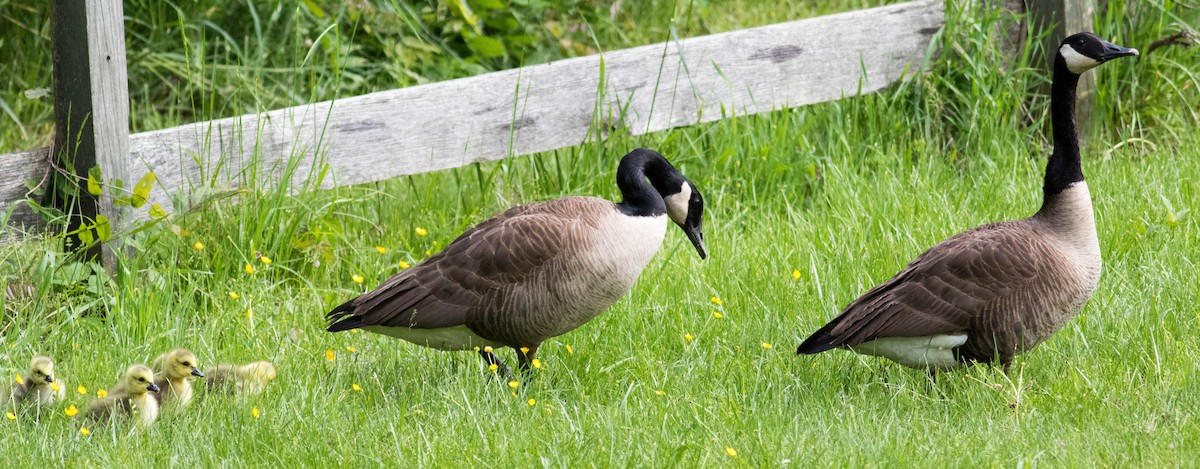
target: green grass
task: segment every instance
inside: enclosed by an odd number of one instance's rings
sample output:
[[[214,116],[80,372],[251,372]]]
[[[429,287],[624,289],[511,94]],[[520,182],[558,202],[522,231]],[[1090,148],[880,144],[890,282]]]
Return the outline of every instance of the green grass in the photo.
[[[939,240],[981,223],[1027,216],[1037,209],[1048,141],[1045,97],[1031,95],[1047,74],[1023,60],[1001,61],[988,35],[997,17],[951,10],[938,61],[926,75],[880,94],[636,137],[620,136],[575,148],[362,186],[291,195],[264,186],[171,220],[187,237],[161,226],[131,238],[140,253],[111,279],[56,252],[52,239],[0,246],[1,282],[32,282],[42,296],[4,305],[2,369],[14,375],[39,351],[54,356],[71,395],[63,405],[0,422],[0,447],[22,460],[78,466],[235,465],[610,466],[1095,466],[1187,466],[1200,454],[1200,348],[1199,223],[1189,210],[1200,197],[1200,144],[1195,50],[1170,49],[1098,68],[1097,118],[1092,121],[1084,168],[1092,191],[1105,267],[1099,288],[1081,314],[1053,338],[1021,358],[1009,377],[983,365],[943,375],[934,383],[922,372],[841,351],[796,358],[794,347],[846,304]],[[675,228],[630,294],[594,321],[541,347],[542,369],[515,391],[492,377],[474,354],[437,352],[368,333],[323,333],[323,312],[395,272],[399,261],[418,262],[473,224],[512,204],[569,195],[618,196],[613,180],[617,159],[636,145],[659,149],[701,188],[707,201],[706,238],[712,257],[701,261]],[[185,414],[166,417],[148,432],[104,427],[83,438],[61,408],[88,402],[74,387],[107,388],[129,363],[148,360],[173,346],[187,346],[205,363],[274,360],[280,377],[263,395],[243,398],[201,395]],[[1200,15],[1169,2],[1099,17],[1097,29],[1118,43],[1140,47]],[[728,11],[715,6],[691,21],[740,27],[767,21],[766,9],[748,2]],[[306,95],[331,84],[318,80],[294,91]],[[258,251],[274,260],[268,267],[254,259]],[[276,95],[255,97],[276,106]]]

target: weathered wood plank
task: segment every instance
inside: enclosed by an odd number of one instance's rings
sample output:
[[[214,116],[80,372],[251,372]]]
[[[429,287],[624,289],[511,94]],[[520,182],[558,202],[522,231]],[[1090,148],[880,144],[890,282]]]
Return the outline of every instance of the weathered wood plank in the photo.
[[[25,205],[20,203],[29,191],[26,183],[31,181],[35,183],[44,181],[50,168],[47,148],[19,153],[0,155],[0,214],[7,213],[12,207],[13,213],[8,225],[22,231],[31,231],[39,225],[37,216]]]
[[[124,180],[130,189],[128,157],[129,111],[123,12],[122,0],[55,0],[52,5],[51,23],[54,64],[54,98],[56,125],[55,158],[72,162],[77,180],[59,179],[64,183],[84,187],[89,168],[99,165],[106,181]],[[113,232],[122,232],[128,223],[124,208],[114,205],[115,188],[107,188],[100,197],[91,197],[84,188],[75,202],[77,207],[69,230],[87,223],[98,215],[104,215],[110,222]],[[114,242],[102,249],[98,246],[89,251],[91,255],[103,254],[105,266],[115,266],[112,255],[118,243]],[[60,199],[58,203],[71,203]]]
[[[279,178],[286,163],[299,164],[291,183],[304,182],[310,171],[328,163],[336,177],[324,186],[362,183],[582,144],[596,120],[603,119],[605,129],[621,126],[636,134],[720,119],[723,111],[744,115],[822,102],[880,90],[921,67],[930,40],[943,24],[942,0],[922,0],[906,3],[652,45],[461,79],[138,134],[131,137],[132,157],[155,171],[163,187],[187,191],[190,187],[214,184],[235,186],[250,172]],[[151,200],[165,204],[166,197],[157,191]]]

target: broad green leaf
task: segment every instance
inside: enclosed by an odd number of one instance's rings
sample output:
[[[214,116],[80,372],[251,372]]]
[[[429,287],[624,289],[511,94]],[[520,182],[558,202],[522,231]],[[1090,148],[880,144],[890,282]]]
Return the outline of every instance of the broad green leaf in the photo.
[[[502,1],[498,0],[472,0],[471,4],[472,3],[478,8],[486,10],[496,10],[503,9],[506,7]]]
[[[475,36],[467,39],[467,46],[480,56],[488,58],[503,57],[506,51],[504,46],[499,40],[484,36]]]
[[[83,245],[90,245],[94,240],[93,234],[89,228],[82,229],[77,235],[79,239]]]
[[[130,198],[131,205],[135,208],[140,208],[147,202],[153,184],[156,180],[156,175],[152,171],[145,174],[135,185],[133,190],[133,194]]]
[[[149,215],[154,218],[161,218],[166,216],[167,214],[163,208],[158,204],[153,204],[149,210]]]
[[[87,190],[91,195],[96,196],[101,195],[103,191],[102,187],[103,181],[101,170],[99,166],[93,166],[88,170]]]
[[[112,228],[107,218],[103,215],[97,215],[96,218],[95,227],[98,237],[103,242],[108,242],[111,238],[112,232]]]

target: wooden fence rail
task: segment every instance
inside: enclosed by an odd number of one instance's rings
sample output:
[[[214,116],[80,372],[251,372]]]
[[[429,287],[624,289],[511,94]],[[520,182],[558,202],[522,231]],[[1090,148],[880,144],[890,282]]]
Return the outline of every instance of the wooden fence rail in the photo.
[[[255,162],[266,175],[290,162],[300,165],[293,178],[302,181],[325,164],[335,177],[327,185],[355,184],[577,145],[584,141],[590,131],[620,128],[638,134],[721,119],[722,113],[753,114],[873,92],[919,70],[933,36],[943,23],[942,0],[923,0],[651,45],[471,77],[130,135],[126,172],[135,176],[154,170],[163,189],[182,192],[215,181],[236,187],[239,173]],[[47,149],[0,156],[0,212],[24,198],[29,180],[41,180],[50,167]],[[28,226],[36,222],[34,214],[20,207],[9,223]],[[150,201],[169,208],[168,196],[156,189]],[[204,173],[222,167],[223,174]],[[145,216],[145,208],[132,216]]]
[[[918,71],[944,19],[942,0],[922,0],[622,50],[478,76],[128,135],[121,9],[121,0],[54,0],[55,92],[59,144],[74,149],[76,170],[82,173],[95,163],[109,176],[127,179],[154,170],[163,189],[152,192],[151,202],[170,208],[170,195],[212,185],[235,188],[248,170],[269,177],[291,163],[297,168],[287,185],[308,180],[311,171],[331,171],[325,186],[356,184],[577,145],[594,132],[604,133],[618,128],[638,134],[720,119],[728,114],[754,114],[874,92]],[[31,183],[46,182],[52,168],[49,148],[0,155],[0,214],[14,210],[7,223],[22,228],[36,227],[39,219],[24,203]],[[1091,28],[1094,0],[991,0],[992,7],[1030,15],[1033,26],[1052,30],[1047,40],[1052,47],[1068,33]],[[108,212],[115,228],[126,227],[130,217],[147,217],[145,209],[123,215],[101,196],[99,212]],[[87,109],[87,119],[78,119],[77,109]]]

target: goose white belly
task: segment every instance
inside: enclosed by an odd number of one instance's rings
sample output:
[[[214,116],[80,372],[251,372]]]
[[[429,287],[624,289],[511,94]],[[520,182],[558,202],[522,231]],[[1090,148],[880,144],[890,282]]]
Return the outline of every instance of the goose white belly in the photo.
[[[503,344],[482,338],[465,325],[439,328],[421,329],[403,327],[373,326],[362,327],[365,330],[401,339],[416,344],[442,350],[451,351],[471,350],[475,347],[492,346],[499,346]]]
[[[884,357],[906,366],[916,368],[925,368],[941,370],[948,370],[964,365],[955,357],[954,349],[964,344],[968,337],[966,333],[949,335],[940,335],[913,337],[887,337],[877,339],[854,346],[852,350],[858,353]]]

